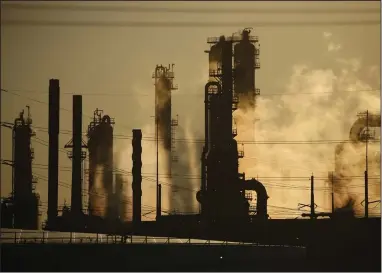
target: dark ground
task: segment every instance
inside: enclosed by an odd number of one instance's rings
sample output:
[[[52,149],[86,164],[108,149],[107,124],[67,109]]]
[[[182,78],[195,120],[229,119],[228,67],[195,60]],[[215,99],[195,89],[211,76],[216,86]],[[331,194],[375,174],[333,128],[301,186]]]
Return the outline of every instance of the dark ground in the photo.
[[[380,241],[372,246],[354,246],[344,245],[339,248],[323,249],[317,249],[307,254],[305,249],[301,248],[269,247],[264,248],[249,246],[228,246],[172,245],[166,244],[158,245],[116,244],[112,245],[76,244],[1,244],[1,271],[110,271],[227,271],[354,271],[381,271]],[[342,251],[345,247],[350,251]]]

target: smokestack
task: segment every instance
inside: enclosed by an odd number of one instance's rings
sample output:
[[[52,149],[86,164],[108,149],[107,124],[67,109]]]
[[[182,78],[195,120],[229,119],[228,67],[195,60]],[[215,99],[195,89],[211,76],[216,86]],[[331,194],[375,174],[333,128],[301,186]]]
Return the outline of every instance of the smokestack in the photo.
[[[54,227],[54,223],[58,213],[58,169],[59,159],[58,155],[59,147],[59,121],[60,99],[60,94],[59,79],[50,79],[49,84],[49,126],[48,130],[49,134],[49,148],[48,183],[48,218],[47,223],[50,228]]]
[[[82,211],[82,183],[81,179],[82,169],[82,160],[81,156],[82,148],[82,95],[73,95],[73,131],[72,166],[72,180],[71,203],[71,211],[76,214],[80,214]]]
[[[133,150],[132,157],[133,163],[132,168],[133,182],[132,180],[133,200],[133,224],[137,224],[141,223],[141,203],[142,191],[141,187],[142,179],[141,172],[142,164],[141,157],[142,149],[141,145],[142,133],[140,129],[133,129],[133,138],[132,142]]]
[[[314,191],[314,177],[312,174],[311,179],[311,202],[310,206],[311,212],[311,219],[314,219],[315,217],[315,208]]]

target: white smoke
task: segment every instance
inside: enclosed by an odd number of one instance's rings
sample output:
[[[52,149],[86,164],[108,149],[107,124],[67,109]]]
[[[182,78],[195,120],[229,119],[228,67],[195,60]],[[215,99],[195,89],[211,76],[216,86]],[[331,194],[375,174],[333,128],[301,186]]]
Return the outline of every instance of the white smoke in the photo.
[[[141,154],[142,162],[142,213],[144,221],[155,219],[156,199],[156,153],[155,130],[155,124],[148,124],[142,128],[142,156]],[[128,185],[129,189],[128,204],[129,219],[131,219],[132,207],[132,177],[131,173],[132,167],[132,139],[121,141],[116,145],[120,150],[118,164],[118,168],[129,173]],[[169,200],[172,196],[170,186],[171,182],[166,172],[168,171],[166,164],[165,150],[159,144],[159,181],[162,185],[162,211],[167,212],[169,207]]]
[[[102,165],[97,165],[95,170],[94,179],[94,183],[92,189],[90,189],[89,200],[92,204],[93,210],[94,208],[93,215],[94,215],[102,217],[106,216],[106,210],[107,198],[106,194],[107,194],[103,187],[103,171],[104,169]]]
[[[379,111],[380,107],[380,99],[379,92],[371,92],[363,91],[373,89],[370,85],[360,79],[359,74],[368,68],[362,68],[361,59],[354,58],[349,60],[339,59],[335,61],[339,69],[317,69],[304,65],[296,65],[293,69],[293,73],[283,95],[272,96],[260,95],[257,99],[256,111],[250,110],[244,112],[239,110],[234,113],[234,117],[239,120],[237,140],[274,141],[295,141],[328,140],[343,140],[348,139],[351,125],[357,118],[357,113],[364,110]],[[334,162],[335,144],[255,144],[246,144],[245,149],[245,158],[240,161],[240,171],[245,172],[247,177],[257,177],[265,184],[269,197],[269,214],[275,218],[282,212],[273,206],[297,209],[297,203],[309,204],[310,200],[309,190],[310,186],[309,177],[314,173],[316,184],[315,201],[321,211],[330,209],[330,191],[320,190],[327,186],[325,182],[328,172],[334,170]],[[297,217],[300,213],[291,210],[285,214]],[[363,192],[362,181],[358,181],[358,191]],[[357,175],[363,176],[363,170],[357,170]],[[326,38],[332,37],[331,33],[325,33]]]

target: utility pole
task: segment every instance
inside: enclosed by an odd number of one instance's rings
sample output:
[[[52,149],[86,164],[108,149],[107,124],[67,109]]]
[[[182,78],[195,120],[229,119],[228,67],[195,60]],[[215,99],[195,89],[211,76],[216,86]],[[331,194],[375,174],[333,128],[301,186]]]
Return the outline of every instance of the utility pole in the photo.
[[[312,174],[311,179],[311,202],[310,206],[311,212],[311,219],[314,219],[315,215],[315,210],[314,193],[314,178]]]
[[[366,160],[365,165],[365,205],[365,218],[368,218],[368,204],[369,206],[368,197],[368,150],[369,132],[369,114],[367,109],[366,114],[366,143],[365,160]]]
[[[300,209],[304,207],[310,207],[310,214],[306,213],[304,213],[300,216],[306,217],[310,217],[311,219],[312,220],[316,218],[317,216],[315,212],[315,206],[316,208],[314,197],[314,178],[313,173],[311,177],[310,176],[311,186],[311,192],[310,205],[304,204],[298,204],[299,208]],[[321,213],[320,215],[322,215]]]
[[[331,181],[332,186],[331,191],[331,211],[333,215],[334,212],[335,205],[334,202],[334,174],[332,171],[331,178],[332,178]]]
[[[160,206],[161,200],[161,194],[159,182],[159,115],[156,114],[156,119],[155,117],[156,123],[156,180],[157,198],[157,211],[156,218],[158,221],[161,214],[161,210]],[[158,107],[157,103],[159,102],[156,102],[156,107]]]
[[[365,170],[364,174],[365,190],[364,203],[365,201],[365,218],[368,218],[369,203],[368,196],[368,144],[370,136],[369,127],[369,111],[367,110],[366,112],[358,113],[358,116],[362,117],[366,117],[365,123],[366,129],[366,131],[364,135],[365,139]]]

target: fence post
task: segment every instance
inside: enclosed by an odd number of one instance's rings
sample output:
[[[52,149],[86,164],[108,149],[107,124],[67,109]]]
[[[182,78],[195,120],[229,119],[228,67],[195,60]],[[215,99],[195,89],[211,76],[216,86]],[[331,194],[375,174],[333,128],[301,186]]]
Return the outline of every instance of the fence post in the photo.
[[[70,241],[68,242],[72,243],[72,232],[70,232]]]
[[[45,243],[45,232],[43,230],[42,237],[43,235],[42,239],[42,243]]]
[[[96,242],[98,245],[98,233],[96,233]]]
[[[14,235],[14,242],[16,245],[17,241],[17,232],[15,232]]]

